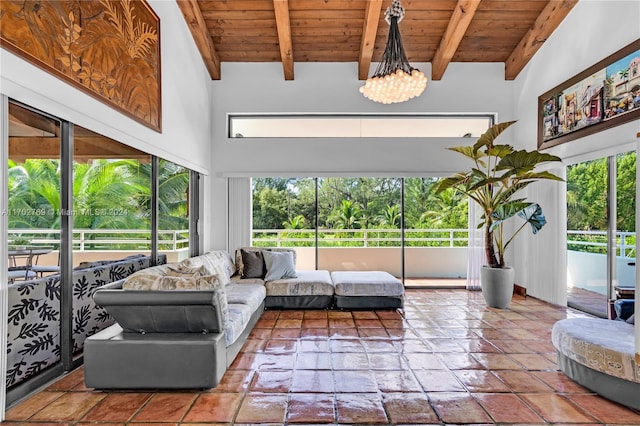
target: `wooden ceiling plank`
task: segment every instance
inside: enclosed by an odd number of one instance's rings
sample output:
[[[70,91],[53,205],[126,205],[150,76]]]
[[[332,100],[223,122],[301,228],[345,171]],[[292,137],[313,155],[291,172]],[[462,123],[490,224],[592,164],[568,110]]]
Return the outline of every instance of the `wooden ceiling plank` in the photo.
[[[480,3],[480,0],[459,0],[456,6],[437,50],[432,61],[432,80],[437,81],[441,79],[458,48],[462,39],[466,32]]]
[[[284,73],[285,80],[294,80],[294,66],[290,19],[289,14],[289,4],[288,0],[273,0],[279,43],[281,57]]]
[[[202,13],[196,0],[176,0],[179,7],[186,21],[198,49],[202,57],[206,67],[212,80],[221,80],[220,61],[204,19]]]
[[[367,79],[375,45],[378,26],[380,19],[382,3],[382,0],[370,0],[366,5],[365,14],[358,63],[358,77],[361,81]]]
[[[563,0],[561,1],[550,1],[542,11],[535,21],[533,25],[510,54],[505,63],[505,80],[514,80],[538,50],[578,2],[578,0]]]

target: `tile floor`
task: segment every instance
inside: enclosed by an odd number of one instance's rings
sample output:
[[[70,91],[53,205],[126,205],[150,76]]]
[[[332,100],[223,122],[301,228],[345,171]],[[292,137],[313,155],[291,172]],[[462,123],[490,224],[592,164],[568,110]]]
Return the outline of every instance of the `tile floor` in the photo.
[[[546,304],[535,299],[515,296],[510,310],[487,309],[480,293],[461,290],[408,290],[404,312],[380,311],[266,311],[239,355],[217,388],[207,391],[147,392],[99,392],[83,387],[83,369],[78,369],[8,410],[6,426],[20,424],[92,425],[155,424],[188,425],[202,423],[239,424],[484,424],[612,424],[640,425],[640,413],[600,398],[565,377],[557,368],[549,331],[556,320],[570,316],[581,316],[579,312]]]

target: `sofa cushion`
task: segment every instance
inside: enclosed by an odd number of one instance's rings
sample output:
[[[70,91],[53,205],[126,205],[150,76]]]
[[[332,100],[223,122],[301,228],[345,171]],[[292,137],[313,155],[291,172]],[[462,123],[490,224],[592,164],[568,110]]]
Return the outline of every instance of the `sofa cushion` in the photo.
[[[387,272],[383,271],[335,271],[330,274],[335,287],[335,294],[341,296],[382,296],[396,297],[404,295],[404,288],[402,282]]]
[[[295,278],[296,274],[293,254],[289,252],[278,252],[267,251],[263,252],[266,268],[265,281],[270,281],[285,278]]]
[[[266,297],[266,290],[263,284],[231,284],[226,287],[225,292],[226,290],[227,302],[230,304],[244,304],[249,306],[252,312],[256,311]]]
[[[227,347],[231,346],[242,334],[251,317],[253,311],[251,309],[249,305],[241,304],[229,304],[228,309],[227,320],[224,325],[224,331]]]
[[[296,271],[297,277],[293,278],[286,278],[270,281],[265,284],[267,296],[300,296],[304,295],[315,296],[321,295],[334,296],[334,286],[328,271],[324,270],[300,270]]]
[[[263,256],[262,251],[250,251],[241,249],[242,265],[243,263],[242,277],[243,279],[252,278],[263,278],[266,272],[265,262]]]
[[[625,321],[630,324],[635,324],[635,314],[634,314]]]

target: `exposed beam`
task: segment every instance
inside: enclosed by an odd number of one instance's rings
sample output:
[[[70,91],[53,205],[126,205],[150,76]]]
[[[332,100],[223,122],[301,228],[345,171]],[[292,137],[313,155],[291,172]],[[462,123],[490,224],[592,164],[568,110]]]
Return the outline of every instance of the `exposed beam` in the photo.
[[[212,80],[218,80],[221,78],[220,61],[204,19],[200,8],[196,0],[176,0],[179,7],[180,8],[190,30],[193,38],[200,53]]]
[[[551,0],[542,11],[534,23],[512,52],[505,63],[505,80],[514,80],[533,56],[578,2],[578,0]]]
[[[291,29],[289,13],[289,5],[288,0],[273,0],[279,44],[280,51],[284,74],[285,80],[294,80],[294,66],[292,44]]]
[[[447,27],[432,61],[432,80],[441,80],[441,79],[459,46],[460,43],[467,30],[480,3],[480,0],[459,0],[450,19]]]
[[[376,39],[382,4],[382,0],[369,0],[366,5],[365,17],[363,27],[358,66],[358,78],[361,80],[367,80]]]

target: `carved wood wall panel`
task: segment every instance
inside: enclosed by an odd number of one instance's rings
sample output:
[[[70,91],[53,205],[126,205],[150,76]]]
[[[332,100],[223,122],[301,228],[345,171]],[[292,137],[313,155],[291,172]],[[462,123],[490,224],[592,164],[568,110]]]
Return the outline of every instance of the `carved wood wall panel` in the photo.
[[[157,131],[161,130],[160,20],[144,0],[102,0],[92,1],[74,0],[58,1],[2,0],[0,8],[0,45],[61,79],[68,82],[141,123]]]

